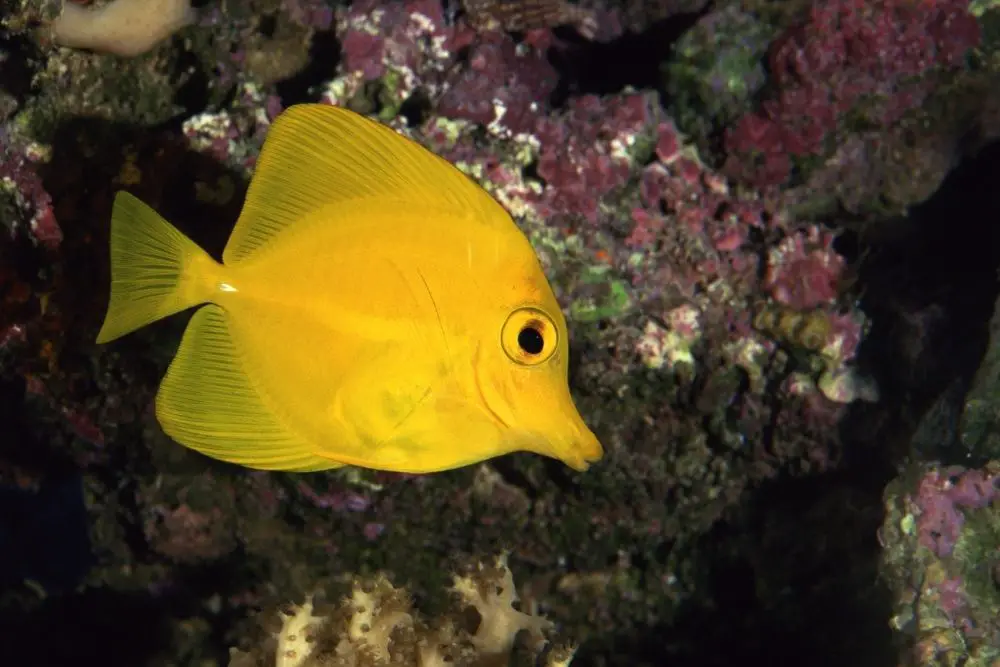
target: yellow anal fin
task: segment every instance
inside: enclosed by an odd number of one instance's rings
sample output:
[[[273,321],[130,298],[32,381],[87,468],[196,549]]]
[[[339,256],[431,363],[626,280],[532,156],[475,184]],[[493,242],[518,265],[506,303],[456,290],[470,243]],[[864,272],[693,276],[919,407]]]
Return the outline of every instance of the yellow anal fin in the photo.
[[[156,415],[165,432],[177,442],[213,458],[260,470],[313,471],[339,467],[344,464],[313,454],[314,448],[289,430],[269,409],[247,375],[230,331],[225,310],[210,303],[195,313],[186,330],[179,349],[160,387],[156,401]]]

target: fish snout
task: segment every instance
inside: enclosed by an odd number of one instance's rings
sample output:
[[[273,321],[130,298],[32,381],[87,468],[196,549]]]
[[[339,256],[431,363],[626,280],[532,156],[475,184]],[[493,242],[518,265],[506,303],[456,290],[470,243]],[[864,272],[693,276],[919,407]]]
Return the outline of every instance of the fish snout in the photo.
[[[552,411],[562,416],[557,421],[548,423],[548,429],[535,431],[536,435],[531,439],[533,446],[528,448],[537,453],[560,460],[573,469],[579,471],[586,471],[592,463],[602,458],[603,450],[601,443],[584,421],[571,403],[567,408]]]
[[[588,469],[591,463],[598,461],[603,457],[603,447],[595,435],[584,423],[581,417],[576,417],[577,422],[571,430],[568,438],[558,446],[555,455],[570,467],[578,471],[584,471]]]

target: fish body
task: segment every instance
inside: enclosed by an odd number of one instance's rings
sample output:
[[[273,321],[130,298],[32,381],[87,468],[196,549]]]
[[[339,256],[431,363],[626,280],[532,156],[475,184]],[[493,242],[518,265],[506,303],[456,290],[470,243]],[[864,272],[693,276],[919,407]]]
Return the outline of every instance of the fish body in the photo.
[[[110,306],[97,342],[109,341],[167,315],[199,305],[156,397],[156,414],[166,433],[182,444],[216,458],[259,469],[316,470],[348,465],[418,473],[454,468],[514,451],[531,451],[558,458],[580,471],[602,455],[600,444],[579,415],[567,388],[568,334],[565,319],[528,241],[496,200],[447,162],[388,128],[344,109],[325,105],[297,105],[280,114],[269,132],[241,215],[219,264],[131,194],[118,193],[112,217],[112,285]]]

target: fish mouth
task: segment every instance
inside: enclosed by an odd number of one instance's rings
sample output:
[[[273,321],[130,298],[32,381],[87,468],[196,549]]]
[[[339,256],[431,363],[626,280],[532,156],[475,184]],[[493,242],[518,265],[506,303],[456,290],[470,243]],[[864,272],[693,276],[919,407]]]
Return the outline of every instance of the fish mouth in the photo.
[[[585,425],[585,432],[562,448],[556,456],[568,466],[579,472],[587,471],[592,463],[599,461],[603,456],[603,448],[597,438]]]
[[[510,451],[528,451],[560,461],[576,471],[582,472],[588,470],[591,464],[600,460],[603,456],[603,449],[596,437],[584,426],[584,431],[575,433],[569,437],[553,438],[551,434],[538,430],[511,432]]]
[[[585,459],[582,457],[576,457],[572,458],[561,458],[560,460],[575,471],[582,472],[588,470],[591,464],[592,460]]]
[[[600,442],[578,414],[568,419],[570,426],[562,436],[545,438],[542,433],[536,433],[531,440],[536,445],[526,448],[535,452],[561,461],[569,467],[581,472],[586,471],[592,463],[599,461],[603,457],[604,451]]]

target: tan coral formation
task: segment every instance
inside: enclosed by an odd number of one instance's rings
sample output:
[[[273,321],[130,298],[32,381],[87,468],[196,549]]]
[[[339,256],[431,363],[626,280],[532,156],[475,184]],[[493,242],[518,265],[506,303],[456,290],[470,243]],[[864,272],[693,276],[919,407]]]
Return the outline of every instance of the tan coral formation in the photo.
[[[131,57],[145,53],[178,30],[192,23],[196,15],[188,0],[113,0],[102,5],[87,7],[64,0],[62,11],[50,26],[52,37],[56,44],[66,47],[88,49],[99,52]]]
[[[460,601],[459,610],[429,625],[421,618],[404,590],[395,587],[383,576],[355,583],[351,594],[329,614],[318,614],[310,598],[290,613],[281,615],[281,628],[265,645],[250,651],[231,650],[230,667],[471,667],[498,667],[508,665],[519,633],[528,641],[521,644],[531,653],[534,662],[549,667],[569,667],[574,649],[550,646],[545,634],[553,628],[550,621],[515,609],[518,594],[505,556],[500,556],[494,564],[477,566],[469,575],[455,577],[452,589]]]

